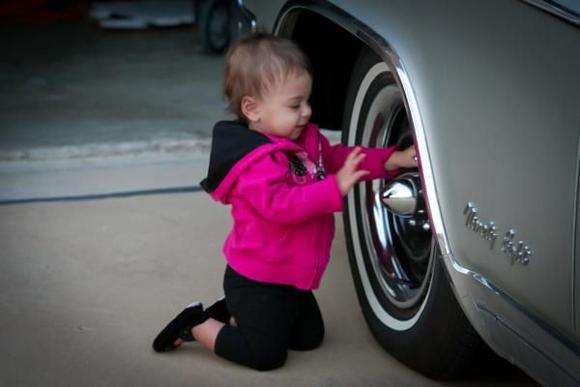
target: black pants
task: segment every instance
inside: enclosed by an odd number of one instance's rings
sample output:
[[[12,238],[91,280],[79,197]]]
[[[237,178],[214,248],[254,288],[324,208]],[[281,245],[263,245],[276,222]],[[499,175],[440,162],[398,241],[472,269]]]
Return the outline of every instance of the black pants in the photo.
[[[320,346],[324,336],[324,326],[319,307],[311,291],[303,291],[291,286],[257,282],[242,276],[228,266],[224,276],[224,289],[227,306],[238,327],[226,326],[217,335],[214,352],[219,356],[234,362],[259,370],[269,370],[282,366],[286,359],[288,350],[309,350]]]

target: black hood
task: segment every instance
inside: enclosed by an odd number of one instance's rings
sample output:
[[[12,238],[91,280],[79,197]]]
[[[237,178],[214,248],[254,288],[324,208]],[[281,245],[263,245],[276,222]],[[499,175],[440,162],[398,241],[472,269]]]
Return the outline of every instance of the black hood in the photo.
[[[207,176],[200,184],[203,189],[209,193],[213,192],[227,175],[233,166],[249,153],[260,146],[271,142],[266,136],[254,130],[249,129],[247,125],[242,121],[221,121],[216,124],[213,129],[209,168]]]

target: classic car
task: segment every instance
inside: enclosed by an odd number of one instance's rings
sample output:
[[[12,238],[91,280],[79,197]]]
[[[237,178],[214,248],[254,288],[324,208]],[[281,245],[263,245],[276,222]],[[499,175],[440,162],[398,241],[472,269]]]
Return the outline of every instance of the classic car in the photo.
[[[449,0],[444,2],[412,0],[295,0],[237,1],[242,28],[262,27],[296,41],[311,59],[313,68],[312,120],[323,127],[342,130],[342,142],[348,145],[418,147],[419,169],[402,171],[396,180],[360,183],[347,197],[343,216],[352,274],[363,314],[376,340],[396,358],[426,375],[440,379],[463,376],[489,347],[544,385],[580,385],[580,216],[578,212],[580,153],[580,2],[573,0]]]

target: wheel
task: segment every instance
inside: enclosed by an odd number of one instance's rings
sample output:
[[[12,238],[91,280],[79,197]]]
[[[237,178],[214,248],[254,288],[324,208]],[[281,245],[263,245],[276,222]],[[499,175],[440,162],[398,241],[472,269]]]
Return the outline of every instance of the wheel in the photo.
[[[387,181],[375,180],[358,184],[346,198],[344,217],[347,245],[351,269],[360,305],[368,325],[378,342],[395,357],[409,366],[431,377],[440,378],[454,378],[462,376],[479,353],[484,344],[472,327],[455,299],[443,266],[440,250],[432,233],[422,194],[420,170],[404,170],[395,180]],[[346,106],[342,142],[346,145],[361,145],[369,147],[383,147],[397,144],[402,150],[413,143],[413,134],[406,112],[402,94],[386,64],[370,50],[364,50],[357,60],[349,86]]]
[[[198,31],[201,44],[204,50],[210,53],[221,53],[227,48],[230,43],[231,31],[231,12],[228,0],[201,0],[198,9]]]

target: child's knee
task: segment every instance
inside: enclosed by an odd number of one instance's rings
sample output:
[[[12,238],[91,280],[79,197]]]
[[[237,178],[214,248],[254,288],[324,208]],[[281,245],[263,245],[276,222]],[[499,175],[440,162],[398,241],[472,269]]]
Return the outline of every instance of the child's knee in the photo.
[[[283,366],[286,360],[287,356],[287,349],[279,349],[271,350],[266,350],[260,351],[253,356],[252,363],[249,365],[253,368],[260,371],[266,371],[273,370],[279,368]]]
[[[307,351],[315,349],[319,347],[323,343],[325,333],[323,325],[318,329],[312,329],[308,334],[304,334],[298,337],[294,337],[290,344],[290,349],[298,351]]]

